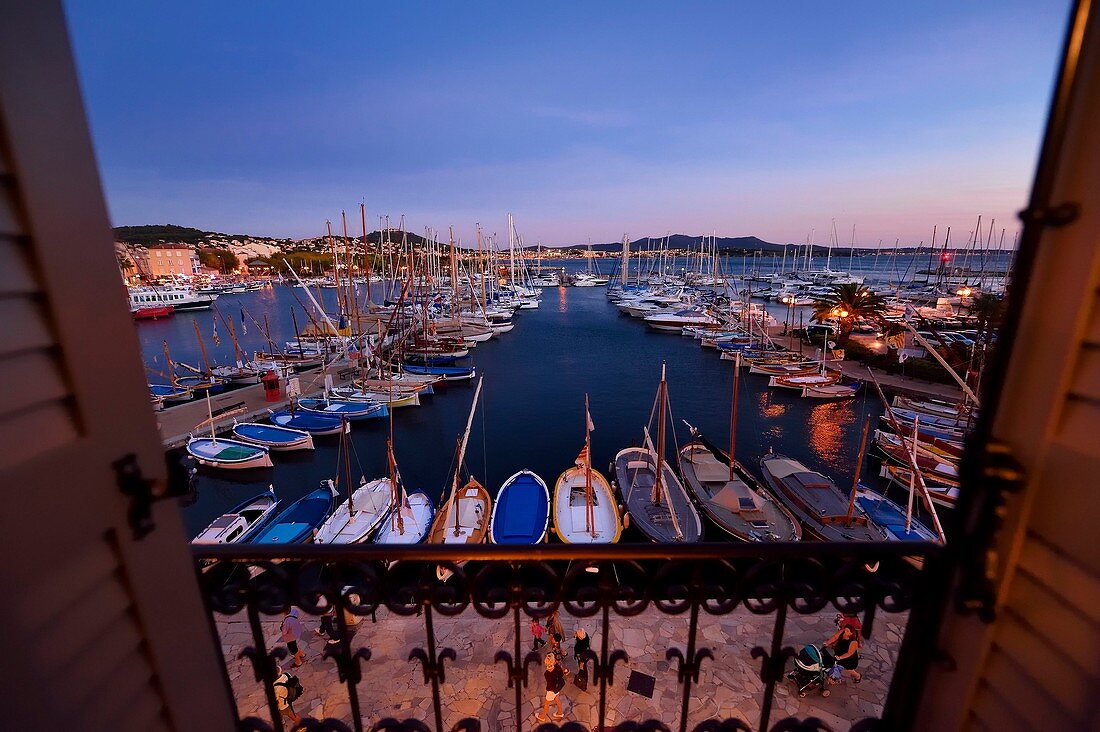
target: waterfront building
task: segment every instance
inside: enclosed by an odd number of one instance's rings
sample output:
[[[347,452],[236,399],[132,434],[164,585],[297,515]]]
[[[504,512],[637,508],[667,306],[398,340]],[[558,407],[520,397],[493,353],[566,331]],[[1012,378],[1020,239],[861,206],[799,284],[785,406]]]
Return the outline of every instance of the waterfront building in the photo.
[[[190,278],[200,274],[202,265],[193,246],[184,244],[162,244],[143,248],[136,248],[133,253],[138,270],[146,276],[154,279],[163,278]]]

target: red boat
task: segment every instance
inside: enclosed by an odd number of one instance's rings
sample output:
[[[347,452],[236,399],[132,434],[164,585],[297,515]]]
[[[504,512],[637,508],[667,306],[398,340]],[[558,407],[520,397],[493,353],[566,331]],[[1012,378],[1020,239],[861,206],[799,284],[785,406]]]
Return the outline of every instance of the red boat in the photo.
[[[165,306],[156,306],[139,308],[133,311],[132,314],[135,320],[144,319],[155,319],[163,317],[168,317],[173,315],[175,311],[175,306],[167,305]]]

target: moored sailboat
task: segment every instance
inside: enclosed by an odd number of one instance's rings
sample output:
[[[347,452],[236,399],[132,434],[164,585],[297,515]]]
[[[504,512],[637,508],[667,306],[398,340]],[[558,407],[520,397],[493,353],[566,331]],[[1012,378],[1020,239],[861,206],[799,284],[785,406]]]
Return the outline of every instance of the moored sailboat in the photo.
[[[553,500],[553,523],[554,531],[562,542],[571,544],[594,543],[616,543],[620,538],[622,524],[613,489],[605,477],[591,466],[590,433],[594,429],[588,407],[588,398],[586,394],[585,403],[585,443],[573,466],[565,470],[558,478],[555,484]]]
[[[545,540],[549,524],[550,500],[547,486],[541,478],[529,470],[521,470],[508,478],[502,485],[493,504],[489,528],[489,541],[495,544],[508,544],[529,545],[541,543]]]
[[[657,397],[658,440],[655,448],[647,427],[644,431],[644,446],[627,448],[617,453],[614,463],[619,488],[632,521],[650,540],[660,543],[696,542],[701,539],[703,530],[700,516],[674,471],[664,458],[665,440],[665,424],[667,405],[667,384],[663,365]]]
[[[459,477],[476,407],[482,384],[479,379],[465,429],[459,443],[455,468],[452,478],[450,494],[436,515],[428,537],[429,543],[450,544],[478,544],[484,542],[487,534],[492,500],[483,486],[472,477],[459,489]],[[442,582],[451,576],[450,569],[441,565],[436,570],[437,576]]]

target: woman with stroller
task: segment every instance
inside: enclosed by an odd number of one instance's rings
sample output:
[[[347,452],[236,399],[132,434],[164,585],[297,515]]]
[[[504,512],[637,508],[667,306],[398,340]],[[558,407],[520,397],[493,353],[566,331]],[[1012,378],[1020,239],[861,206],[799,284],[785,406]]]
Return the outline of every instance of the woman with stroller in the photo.
[[[862,674],[856,670],[858,665],[860,642],[859,637],[852,624],[844,623],[832,637],[827,641],[825,645],[832,648],[836,663],[843,669],[843,673],[852,676],[856,684],[861,683]]]

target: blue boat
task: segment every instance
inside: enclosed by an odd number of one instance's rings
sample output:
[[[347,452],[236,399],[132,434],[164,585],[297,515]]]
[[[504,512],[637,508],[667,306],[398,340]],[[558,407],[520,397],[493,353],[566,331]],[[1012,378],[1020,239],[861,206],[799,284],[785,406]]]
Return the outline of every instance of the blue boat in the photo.
[[[274,425],[307,432],[313,435],[327,435],[338,434],[342,431],[348,431],[350,427],[346,420],[342,419],[338,416],[329,416],[311,412],[296,412],[280,411],[271,413],[270,420]]]
[[[856,505],[865,512],[869,519],[886,531],[889,540],[904,541],[925,541],[934,542],[938,541],[937,534],[914,517],[910,522],[909,531],[906,531],[906,512],[903,507],[881,494],[873,492],[861,483],[856,495]]]
[[[234,436],[244,441],[263,446],[275,451],[287,451],[305,449],[314,449],[312,435],[307,431],[276,425],[247,422],[234,424],[233,431]]]
[[[502,486],[494,502],[489,531],[489,540],[496,544],[531,545],[544,542],[548,531],[550,508],[549,491],[544,481],[531,471],[522,470],[509,477]]]
[[[386,404],[362,401],[362,402],[343,401],[328,399],[300,399],[297,404],[300,409],[307,412],[329,416],[343,417],[348,420],[353,421],[387,417],[389,412]]]
[[[192,395],[192,390],[188,387],[169,384],[157,384],[149,383],[149,388],[152,396],[161,398],[166,401],[183,401],[191,399]]]
[[[336,491],[330,480],[323,486],[293,503],[251,539],[249,543],[266,544],[292,544],[305,542],[324,521],[332,510],[335,502]]]
[[[416,354],[410,353],[405,356],[404,361],[407,364],[423,364],[431,366],[448,365],[453,365],[461,357],[450,355],[438,355]]]
[[[475,367],[446,366],[434,365],[405,365],[403,370],[411,374],[422,375],[441,376],[445,381],[464,380],[473,379],[476,374]]]

